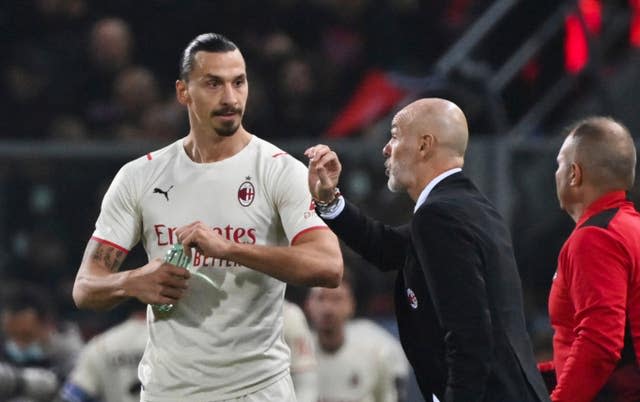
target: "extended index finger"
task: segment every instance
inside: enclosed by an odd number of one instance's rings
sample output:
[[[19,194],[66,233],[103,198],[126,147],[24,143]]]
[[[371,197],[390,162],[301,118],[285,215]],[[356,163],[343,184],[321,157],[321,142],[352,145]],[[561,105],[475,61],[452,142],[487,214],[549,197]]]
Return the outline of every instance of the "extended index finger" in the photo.
[[[323,168],[327,165],[331,163],[335,162],[339,164],[339,160],[337,154],[329,148],[326,149],[319,153],[317,153],[315,157],[310,162],[310,166],[318,168]]]
[[[330,151],[330,148],[326,145],[322,144],[318,144],[316,145],[308,148],[304,153],[308,158],[313,160]]]

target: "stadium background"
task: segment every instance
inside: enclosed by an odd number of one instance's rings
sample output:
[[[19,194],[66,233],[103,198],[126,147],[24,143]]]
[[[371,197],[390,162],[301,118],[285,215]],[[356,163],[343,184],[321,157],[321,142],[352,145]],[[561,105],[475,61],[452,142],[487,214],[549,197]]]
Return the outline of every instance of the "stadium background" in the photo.
[[[407,221],[412,210],[409,198],[387,191],[381,149],[386,141],[391,115],[411,100],[424,96],[444,96],[460,104],[470,121],[471,138],[465,170],[497,206],[510,224],[525,293],[528,325],[540,358],[548,355],[551,332],[546,311],[546,300],[558,250],[573,224],[557,205],[553,175],[563,127],[570,121],[596,112],[621,119],[636,135],[640,130],[640,1],[476,0],[303,0],[245,1],[111,0],[11,0],[0,5],[0,89],[0,267],[5,289],[28,281],[46,287],[61,319],[77,321],[87,339],[123,318],[120,310],[99,314],[75,310],[70,295],[73,279],[98,213],[100,200],[113,175],[122,164],[187,134],[186,112],[173,100],[179,55],[186,43],[200,32],[221,32],[239,44],[247,62],[251,92],[244,122],[249,131],[273,142],[301,159],[304,148],[322,141],[336,147],[345,165],[341,191],[371,214],[392,224]],[[347,264],[355,272],[358,313],[392,326],[392,277],[377,273],[346,249]],[[130,267],[145,261],[144,253],[138,249],[124,263]],[[300,303],[305,289],[292,288],[287,297]],[[630,197],[638,200],[637,185]]]

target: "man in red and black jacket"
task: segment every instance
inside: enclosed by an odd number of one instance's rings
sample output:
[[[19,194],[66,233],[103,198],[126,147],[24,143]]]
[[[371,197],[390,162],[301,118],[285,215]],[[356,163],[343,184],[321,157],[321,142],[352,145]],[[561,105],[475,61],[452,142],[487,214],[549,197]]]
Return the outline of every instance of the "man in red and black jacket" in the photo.
[[[636,152],[632,137],[624,126],[610,118],[592,117],[578,123],[571,129],[558,154],[558,168],[555,175],[558,198],[561,206],[576,222],[576,227],[561,250],[549,298],[549,314],[555,332],[553,342],[555,367],[557,383],[551,395],[553,402],[621,401],[640,401],[640,371],[638,364],[640,353],[640,216],[626,197],[626,193],[634,184]]]

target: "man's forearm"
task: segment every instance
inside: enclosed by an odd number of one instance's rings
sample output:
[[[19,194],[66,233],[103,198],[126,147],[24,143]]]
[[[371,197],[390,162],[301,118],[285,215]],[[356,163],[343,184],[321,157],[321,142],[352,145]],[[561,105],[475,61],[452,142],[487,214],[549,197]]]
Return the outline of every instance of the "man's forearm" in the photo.
[[[343,269],[343,259],[337,241],[334,245],[323,245],[319,247],[315,244],[308,243],[294,246],[283,246],[279,247],[239,244],[235,243],[231,245],[225,258],[233,261],[288,283],[305,286],[337,287],[341,281]]]
[[[124,301],[127,297],[124,287],[124,284],[129,273],[128,271],[114,273],[109,273],[102,275],[83,273],[79,273],[76,279],[73,290],[73,298],[77,307],[85,309],[103,310],[107,310],[112,308]]]

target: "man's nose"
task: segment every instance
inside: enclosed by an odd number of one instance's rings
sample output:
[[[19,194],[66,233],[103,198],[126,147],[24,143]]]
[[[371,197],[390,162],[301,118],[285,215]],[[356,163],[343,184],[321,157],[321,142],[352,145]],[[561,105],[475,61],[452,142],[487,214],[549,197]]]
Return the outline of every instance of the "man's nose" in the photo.
[[[222,93],[221,103],[225,104],[226,105],[235,105],[237,102],[237,98],[234,90],[231,84],[227,84],[224,86],[223,95]]]
[[[385,158],[388,158],[390,155],[390,147],[388,142],[382,149],[382,153]]]

